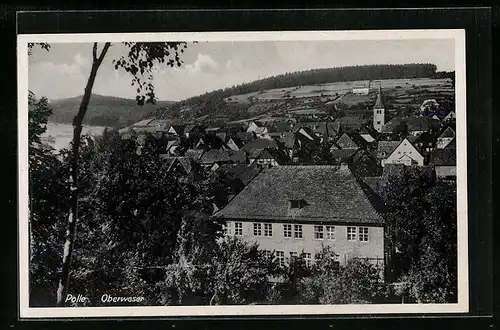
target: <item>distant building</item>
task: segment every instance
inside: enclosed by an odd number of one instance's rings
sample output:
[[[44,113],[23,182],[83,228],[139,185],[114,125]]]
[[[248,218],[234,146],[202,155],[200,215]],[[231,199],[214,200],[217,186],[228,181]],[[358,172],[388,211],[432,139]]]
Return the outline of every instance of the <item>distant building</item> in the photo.
[[[436,143],[436,148],[441,149],[445,148],[452,140],[454,140],[456,135],[454,130],[449,126],[447,126],[438,137]]]
[[[239,237],[246,242],[257,242],[266,253],[273,254],[283,265],[290,257],[302,255],[307,264],[311,264],[326,245],[331,247],[337,256],[337,260],[341,265],[353,258],[363,258],[383,267],[385,263],[385,223],[381,215],[383,204],[369,191],[367,186],[358,181],[346,165],[335,166],[329,165],[294,165],[275,167],[263,170],[237,195],[221,210],[214,215],[227,221],[224,230],[226,235]]]
[[[431,152],[430,156],[429,165],[433,166],[435,170],[436,177],[440,179],[451,180],[456,180],[456,148],[444,148],[442,149],[435,149]]]
[[[370,83],[369,81],[367,85],[357,85],[352,88],[352,92],[353,94],[368,95],[370,91]]]
[[[380,133],[385,124],[385,111],[386,107],[383,98],[381,86],[379,86],[379,90],[378,92],[376,101],[373,107],[373,126],[376,131]]]

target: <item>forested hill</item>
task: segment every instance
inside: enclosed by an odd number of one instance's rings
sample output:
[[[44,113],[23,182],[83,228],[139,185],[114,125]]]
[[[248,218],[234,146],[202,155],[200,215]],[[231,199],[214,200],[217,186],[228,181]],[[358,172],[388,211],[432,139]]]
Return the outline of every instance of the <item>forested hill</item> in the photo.
[[[165,107],[175,102],[168,101],[159,101],[154,105],[149,104],[142,106],[137,105],[136,100],[132,99],[123,98],[93,94],[89,104],[87,113],[85,117],[84,124],[96,126],[116,126],[118,127],[131,124],[147,117],[155,116],[157,108],[161,107]],[[63,123],[71,123],[78,110],[82,96],[49,101],[54,113],[49,117],[49,121]]]
[[[221,99],[233,95],[250,93],[268,89],[281,88],[285,88],[304,85],[311,85],[346,81],[369,80],[387,79],[424,78],[434,78],[437,74],[437,69],[436,65],[427,63],[427,64],[376,65],[351,66],[317,69],[288,73],[258,80],[248,83],[242,84],[192,97],[179,103],[184,104],[195,105],[208,100]],[[334,56],[332,56],[332,61],[334,60]]]

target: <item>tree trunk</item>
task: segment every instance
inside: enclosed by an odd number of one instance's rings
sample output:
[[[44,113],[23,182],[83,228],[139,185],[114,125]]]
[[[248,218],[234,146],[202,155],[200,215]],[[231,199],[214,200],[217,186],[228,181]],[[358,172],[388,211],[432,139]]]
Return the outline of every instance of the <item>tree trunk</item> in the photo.
[[[93,60],[91,70],[78,112],[73,121],[73,136],[70,160],[70,187],[71,197],[66,231],[60,279],[57,291],[57,305],[60,306],[64,305],[68,290],[70,270],[73,251],[76,233],[76,226],[78,218],[78,161],[83,120],[85,116],[91,96],[94,83],[99,67],[111,43],[106,43],[100,55],[97,57],[97,43],[93,44]]]

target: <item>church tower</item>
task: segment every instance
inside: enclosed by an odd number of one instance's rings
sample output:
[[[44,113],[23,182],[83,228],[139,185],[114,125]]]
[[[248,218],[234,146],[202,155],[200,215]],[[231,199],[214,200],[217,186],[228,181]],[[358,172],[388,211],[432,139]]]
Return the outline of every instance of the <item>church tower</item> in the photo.
[[[382,129],[385,124],[385,106],[382,93],[381,85],[380,83],[378,93],[376,101],[373,107],[373,126],[376,131],[380,133]]]

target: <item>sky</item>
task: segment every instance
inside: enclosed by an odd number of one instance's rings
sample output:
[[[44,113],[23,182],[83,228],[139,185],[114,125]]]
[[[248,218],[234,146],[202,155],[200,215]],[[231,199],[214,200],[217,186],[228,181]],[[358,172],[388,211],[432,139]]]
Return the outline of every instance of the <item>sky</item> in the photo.
[[[181,68],[171,68],[164,65],[156,65],[154,83],[156,95],[159,100],[178,101],[207,92],[284,73],[311,69],[337,67],[352,65],[381,64],[434,63],[439,71],[451,71],[455,70],[454,39],[440,39],[438,40],[369,40],[315,41],[280,41],[210,42],[188,43],[188,49],[180,56],[184,63]],[[29,89],[39,97],[45,96],[50,100],[82,95],[89,75],[92,57],[92,43],[52,43],[49,52],[35,47],[29,59]],[[98,72],[93,90],[97,94],[129,98],[135,98],[136,87],[131,86],[132,77],[122,69],[115,70],[111,60],[120,58],[126,51],[124,44],[112,44]]]

